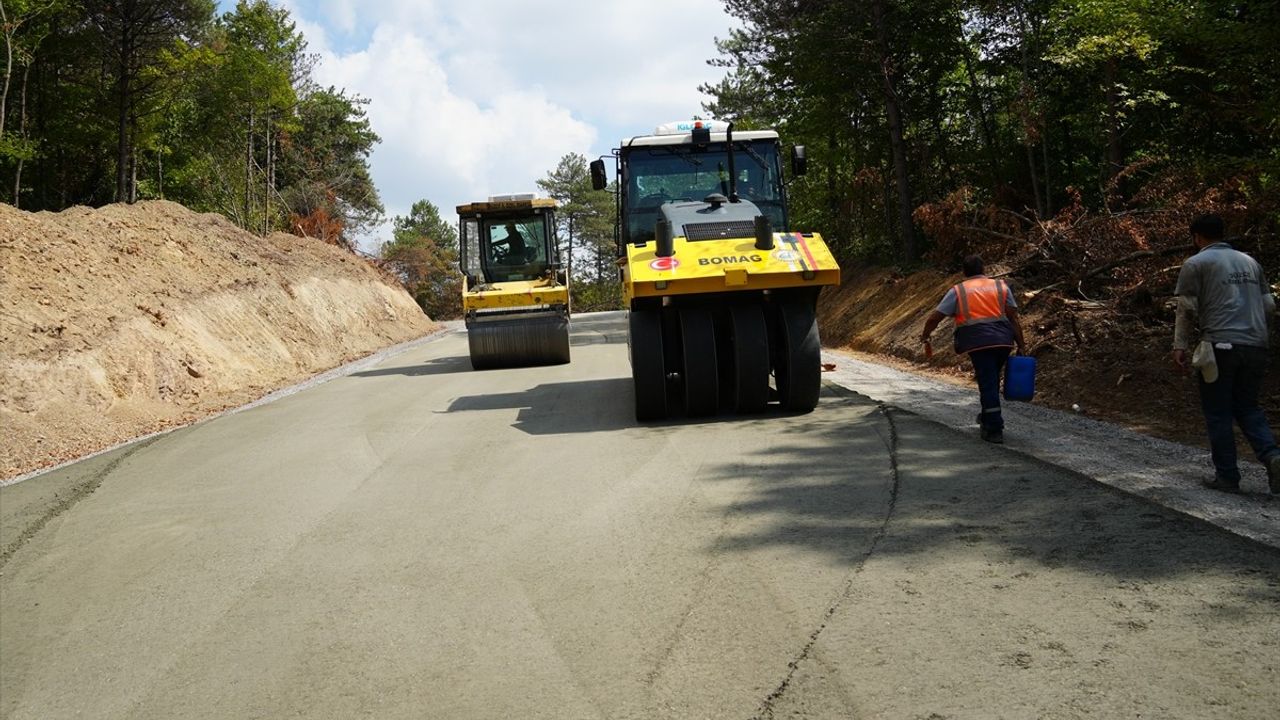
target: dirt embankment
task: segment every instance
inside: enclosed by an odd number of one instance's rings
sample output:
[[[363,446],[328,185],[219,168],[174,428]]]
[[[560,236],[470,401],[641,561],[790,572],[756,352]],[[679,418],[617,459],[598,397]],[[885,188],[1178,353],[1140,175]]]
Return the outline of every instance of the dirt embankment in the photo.
[[[0,478],[7,478],[253,400],[270,391],[374,351],[430,332],[435,325],[397,284],[360,259],[319,241],[282,234],[261,238],[241,230],[219,215],[198,214],[169,201],[30,214],[0,203],[0,427]]]
[[[1077,405],[1087,415],[1170,440],[1197,445],[1206,443],[1195,380],[1174,374],[1169,357],[1172,339],[1172,311],[1163,308],[1140,315],[1103,303],[1082,303],[1047,293],[1028,303],[1026,289],[1012,282],[1023,308],[1023,323],[1030,352],[1038,361],[1036,404],[1067,410]],[[932,373],[953,381],[971,384],[969,363],[952,351],[953,324],[945,321],[933,336],[934,358],[926,359],[918,337],[925,320],[958,277],[930,270],[904,275],[882,268],[847,269],[843,286],[823,294],[819,310],[824,345],[886,356],[912,370]],[[1259,400],[1269,412],[1273,423],[1280,420],[1280,369],[1275,361]],[[1242,459],[1253,455],[1241,444]]]

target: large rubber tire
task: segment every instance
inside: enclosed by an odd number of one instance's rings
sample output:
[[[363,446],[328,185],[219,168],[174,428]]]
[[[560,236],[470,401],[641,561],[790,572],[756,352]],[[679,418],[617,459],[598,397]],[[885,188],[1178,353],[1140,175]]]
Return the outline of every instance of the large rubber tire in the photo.
[[[769,396],[769,376],[770,362],[768,332],[763,307],[757,304],[731,306],[729,314],[732,349],[732,363],[733,409],[739,413],[757,413],[766,410]]]
[[[666,419],[668,412],[661,315],[656,311],[632,311],[629,315],[629,345],[635,397],[635,418],[642,422]]]
[[[717,367],[716,342],[712,312],[702,308],[681,308],[679,312],[683,350],[683,377],[686,414],[690,417],[703,417],[717,414],[719,402],[719,382]]]
[[[783,410],[790,412],[810,412],[816,407],[821,389],[820,342],[814,305],[806,302],[783,302],[778,306],[777,317],[778,326],[775,341],[780,345],[774,349],[774,371],[779,401]]]

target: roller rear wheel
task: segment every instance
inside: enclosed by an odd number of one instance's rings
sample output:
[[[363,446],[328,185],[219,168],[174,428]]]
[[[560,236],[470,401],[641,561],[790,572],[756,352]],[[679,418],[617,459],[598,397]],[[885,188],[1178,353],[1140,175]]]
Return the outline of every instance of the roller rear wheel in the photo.
[[[664,419],[668,414],[665,369],[661,317],[657,311],[632,311],[629,316],[629,345],[635,397],[635,413],[638,421],[648,421]]]
[[[821,389],[820,342],[814,305],[803,302],[784,302],[778,305],[776,343],[774,358],[774,372],[779,401],[783,410],[791,412],[810,412],[816,407]]]
[[[679,314],[683,350],[685,410],[689,417],[700,417],[713,415],[718,411],[719,393],[719,380],[717,372],[716,340],[712,312],[701,308],[681,308]]]

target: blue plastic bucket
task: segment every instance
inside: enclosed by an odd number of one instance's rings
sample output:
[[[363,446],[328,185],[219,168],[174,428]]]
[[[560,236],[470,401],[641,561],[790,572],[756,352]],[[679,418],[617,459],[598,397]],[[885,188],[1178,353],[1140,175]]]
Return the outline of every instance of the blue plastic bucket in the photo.
[[[1028,401],[1032,400],[1035,390],[1036,360],[1032,357],[1023,355],[1015,355],[1008,358],[1005,376],[1004,396],[1007,400],[1016,401]]]

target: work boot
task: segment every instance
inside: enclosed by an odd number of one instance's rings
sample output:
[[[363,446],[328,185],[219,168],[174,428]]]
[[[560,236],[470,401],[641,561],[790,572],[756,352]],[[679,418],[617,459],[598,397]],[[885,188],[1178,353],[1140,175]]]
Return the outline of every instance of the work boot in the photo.
[[[1216,476],[1213,480],[1204,480],[1202,483],[1206,488],[1232,494],[1238,494],[1241,492],[1238,481],[1232,482]]]
[[[985,426],[981,428],[981,438],[986,441],[996,444],[1003,444],[1003,433],[1002,429],[990,429]]]
[[[1280,495],[1280,453],[1276,453],[1267,462],[1269,484],[1269,488],[1272,495]]]

